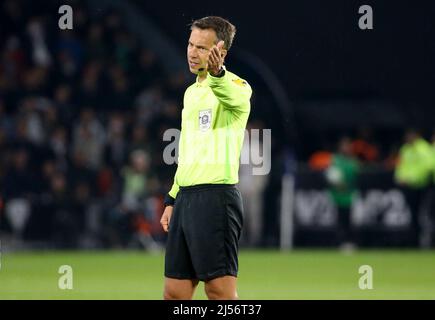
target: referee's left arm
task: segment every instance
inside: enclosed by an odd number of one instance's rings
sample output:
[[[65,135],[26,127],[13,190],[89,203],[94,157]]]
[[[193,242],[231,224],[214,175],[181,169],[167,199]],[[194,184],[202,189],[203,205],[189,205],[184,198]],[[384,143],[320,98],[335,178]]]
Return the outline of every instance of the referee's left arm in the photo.
[[[217,99],[218,99],[225,109],[237,112],[250,112],[250,99],[252,94],[252,90],[250,86],[246,81],[227,71],[224,68],[221,75],[217,76],[213,76],[209,73],[207,75],[210,87]]]

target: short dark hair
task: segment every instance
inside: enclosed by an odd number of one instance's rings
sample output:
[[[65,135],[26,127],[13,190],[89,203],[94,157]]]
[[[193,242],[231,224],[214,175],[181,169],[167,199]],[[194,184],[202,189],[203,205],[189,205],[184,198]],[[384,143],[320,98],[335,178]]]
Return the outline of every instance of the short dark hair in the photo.
[[[233,42],[236,32],[236,27],[227,20],[221,17],[215,16],[207,16],[196,20],[192,22],[191,26],[191,30],[194,28],[198,28],[203,30],[206,29],[211,29],[215,31],[218,41],[224,40],[224,49],[229,50]]]

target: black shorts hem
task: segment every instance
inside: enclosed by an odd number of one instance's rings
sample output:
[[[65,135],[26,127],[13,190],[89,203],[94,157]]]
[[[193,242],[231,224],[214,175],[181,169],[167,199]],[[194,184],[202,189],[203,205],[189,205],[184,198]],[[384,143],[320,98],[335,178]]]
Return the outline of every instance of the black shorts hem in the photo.
[[[237,277],[237,272],[233,271],[230,271],[223,269],[212,273],[196,275],[175,273],[177,274],[171,273],[165,273],[165,277],[174,279],[183,280],[193,280],[197,279],[201,281],[209,281],[219,277],[226,276],[232,276]]]
[[[201,281],[207,281],[212,280],[219,277],[226,276],[232,276],[237,277],[237,272],[228,270],[226,269],[221,269],[219,270],[211,273],[203,274],[198,275],[198,279]]]
[[[190,274],[184,274],[176,273],[178,274],[168,273],[165,272],[165,277],[174,279],[183,280],[194,280],[199,278],[194,275]]]

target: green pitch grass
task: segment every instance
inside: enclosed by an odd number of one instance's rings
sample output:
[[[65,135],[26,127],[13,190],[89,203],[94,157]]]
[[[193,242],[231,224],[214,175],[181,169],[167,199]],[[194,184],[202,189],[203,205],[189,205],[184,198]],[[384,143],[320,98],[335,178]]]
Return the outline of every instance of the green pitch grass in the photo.
[[[242,251],[240,255],[239,292],[240,299],[435,299],[435,251],[357,251],[348,256],[338,251],[313,250],[307,251],[297,250],[289,253],[283,253],[275,251]],[[162,299],[164,255],[160,253],[156,254],[134,251],[114,251],[100,252],[88,251],[86,252],[50,252],[4,253],[0,256],[1,265],[0,274],[0,299]],[[73,290],[60,290],[57,283],[62,275],[58,272],[60,265],[71,265],[73,272]],[[361,290],[358,285],[361,275],[358,271],[361,265],[370,265],[373,270],[373,290]],[[202,282],[195,295],[195,299],[205,299]]]

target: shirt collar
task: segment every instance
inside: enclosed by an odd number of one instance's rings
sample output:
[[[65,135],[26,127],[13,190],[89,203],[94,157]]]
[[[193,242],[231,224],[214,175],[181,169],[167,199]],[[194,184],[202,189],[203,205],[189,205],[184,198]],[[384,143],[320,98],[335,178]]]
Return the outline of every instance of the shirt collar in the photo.
[[[207,76],[202,82],[199,82],[199,76],[197,76],[196,79],[196,86],[199,87],[207,87],[209,84],[209,80]]]

